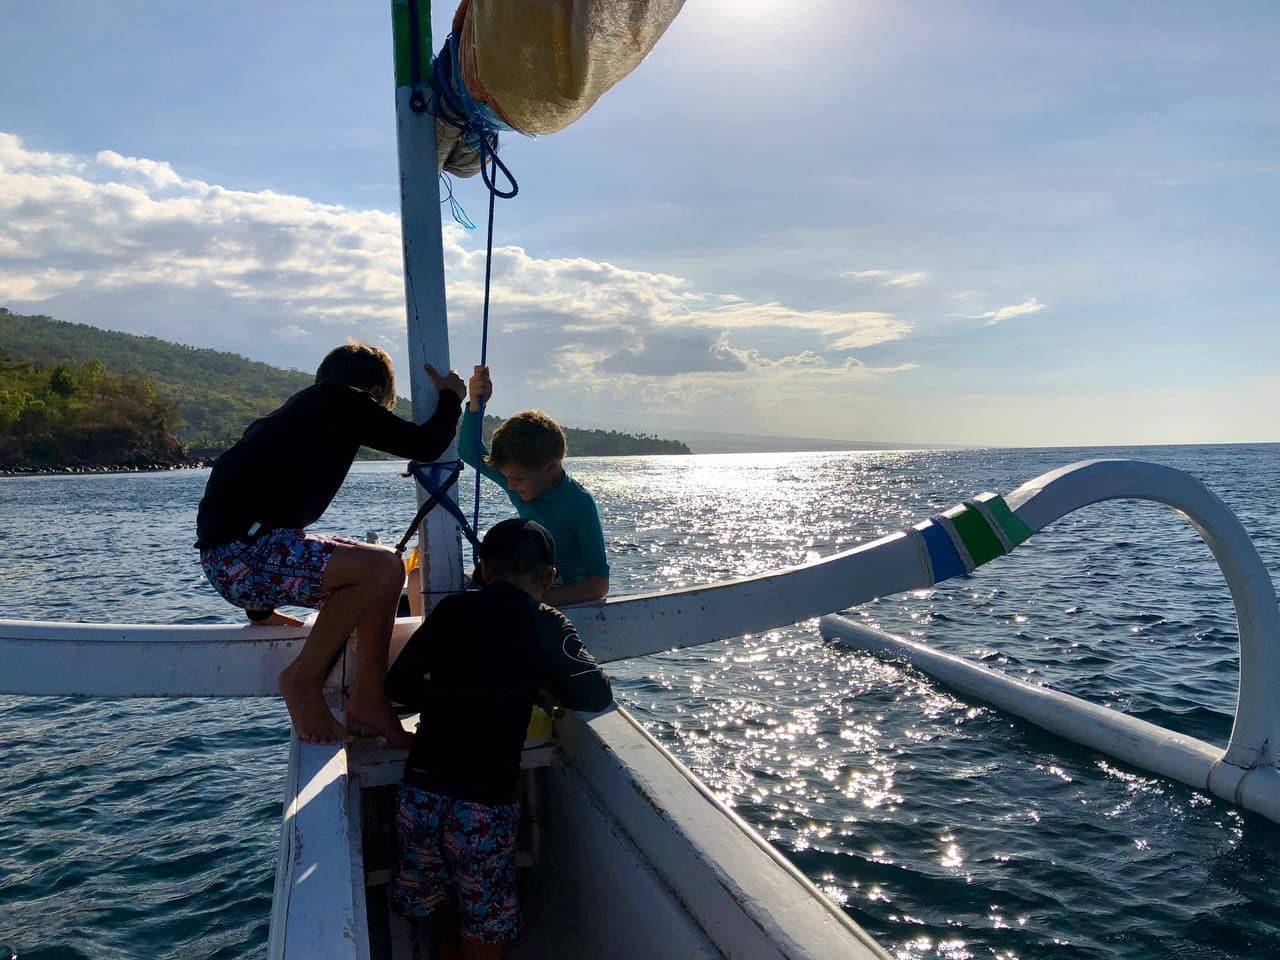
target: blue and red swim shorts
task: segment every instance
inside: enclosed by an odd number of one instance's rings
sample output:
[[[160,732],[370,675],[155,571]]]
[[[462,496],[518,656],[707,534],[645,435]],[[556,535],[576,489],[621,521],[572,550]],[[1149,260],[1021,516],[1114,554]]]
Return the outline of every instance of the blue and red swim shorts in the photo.
[[[269,611],[285,604],[318,609],[323,601],[322,582],[325,569],[338,544],[357,542],[346,538],[307,534],[302,529],[281,528],[270,531],[253,541],[238,541],[200,550],[201,564],[206,576],[217,592],[233,605],[251,611]]]

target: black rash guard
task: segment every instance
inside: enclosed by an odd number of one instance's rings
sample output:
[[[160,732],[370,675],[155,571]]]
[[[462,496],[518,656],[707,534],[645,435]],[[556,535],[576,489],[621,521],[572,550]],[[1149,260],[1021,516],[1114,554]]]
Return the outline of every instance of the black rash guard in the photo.
[[[435,460],[450,446],[460,414],[461,400],[452,391],[441,391],[435,413],[421,425],[400,418],[377,402],[368,392],[349,386],[329,383],[313,385],[295,394],[278,409],[249,425],[241,439],[215,461],[197,515],[198,548],[210,548],[249,537],[249,527],[260,523],[262,532],[278,528],[303,528],[316,521],[335,497],[362,445],[408,459]]]
[[[581,642],[571,621],[562,612],[538,602],[516,586],[500,581],[478,590],[443,598],[410,639],[387,675],[385,689],[392,700],[421,711],[421,724],[411,748],[405,770],[405,783],[459,799],[494,804],[512,802],[518,781],[520,756],[536,693],[546,689],[568,708],[595,712],[607,708],[613,699],[609,680]]]

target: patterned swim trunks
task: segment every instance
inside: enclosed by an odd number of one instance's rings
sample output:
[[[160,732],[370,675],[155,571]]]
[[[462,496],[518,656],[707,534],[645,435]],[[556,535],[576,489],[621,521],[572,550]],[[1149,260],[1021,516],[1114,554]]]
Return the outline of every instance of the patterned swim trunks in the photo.
[[[346,538],[307,534],[301,529],[282,528],[271,531],[252,542],[237,541],[201,550],[201,563],[206,576],[217,592],[232,604],[250,611],[269,611],[283,605],[295,605],[318,609],[323,601],[321,586],[324,571],[337,544],[357,542]]]
[[[516,841],[519,822],[519,805],[515,803],[495,805],[456,799],[405,784],[401,786],[397,825],[400,848],[399,867],[392,891],[392,907],[405,916],[426,916],[445,903],[456,903],[463,935],[470,940],[492,944],[513,941],[519,926],[516,874]]]

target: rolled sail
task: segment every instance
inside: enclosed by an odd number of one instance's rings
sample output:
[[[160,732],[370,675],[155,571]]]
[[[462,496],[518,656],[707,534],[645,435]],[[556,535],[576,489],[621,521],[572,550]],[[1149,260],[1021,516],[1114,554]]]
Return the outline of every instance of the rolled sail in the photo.
[[[462,0],[453,21],[453,36],[440,54],[454,58],[447,73],[465,92],[465,99],[488,108],[507,127],[531,135],[555,133],[578,119],[645,58],[683,6],[684,0]],[[479,154],[454,125],[442,120],[438,124],[441,167],[464,176],[478,171]]]

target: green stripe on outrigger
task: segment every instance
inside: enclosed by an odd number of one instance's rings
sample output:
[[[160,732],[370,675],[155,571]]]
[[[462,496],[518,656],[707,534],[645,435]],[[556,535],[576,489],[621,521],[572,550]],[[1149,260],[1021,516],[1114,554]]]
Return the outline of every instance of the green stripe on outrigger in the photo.
[[[965,505],[961,505],[944,512],[942,516],[950,520],[963,542],[975,567],[983,564],[1005,553],[1004,546],[989,525],[987,520],[980,512]]]
[[[1029,538],[1034,531],[1009,508],[1001,496],[996,494],[986,493],[976,498],[987,509],[1003,531],[1011,546],[1015,547]]]

